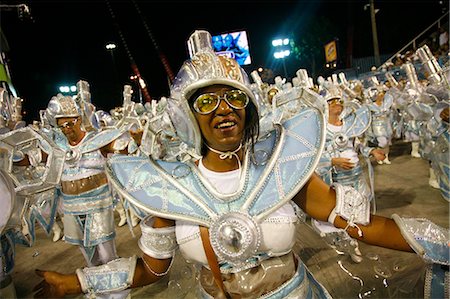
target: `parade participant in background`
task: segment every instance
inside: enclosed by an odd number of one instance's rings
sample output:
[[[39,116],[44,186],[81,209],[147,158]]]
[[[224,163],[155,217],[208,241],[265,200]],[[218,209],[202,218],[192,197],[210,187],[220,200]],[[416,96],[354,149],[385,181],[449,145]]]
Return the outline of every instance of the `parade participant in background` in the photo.
[[[373,193],[365,180],[362,176],[362,171],[358,156],[358,152],[367,158],[372,154],[378,162],[385,159],[384,152],[380,149],[365,147],[357,137],[363,137],[364,132],[369,128],[371,121],[370,112],[366,106],[363,106],[349,100],[344,101],[344,97],[338,87],[331,85],[322,96],[328,105],[327,132],[325,147],[317,172],[321,175],[322,179],[330,185],[334,182],[338,182],[345,185],[351,185],[357,189],[369,199],[371,199]],[[344,116],[344,105],[347,111]]]
[[[393,102],[393,98],[390,94],[386,94],[387,89],[384,85],[379,83],[377,79],[373,76],[374,85],[365,90],[366,92],[366,98],[372,102],[367,104],[372,114],[372,120],[371,125],[367,133],[368,141],[377,147],[382,149],[385,155],[385,159],[381,161],[377,161],[378,164],[391,164],[389,157],[389,148],[392,142],[393,131],[392,128],[392,123],[390,110]]]
[[[115,235],[112,198],[104,168],[107,154],[111,152],[127,152],[127,147],[130,140],[126,131],[120,130],[88,131],[84,130],[81,107],[70,97],[58,94],[50,100],[46,113],[48,119],[54,126],[54,140],[59,147],[66,151],[66,157],[65,164],[61,179],[61,192],[63,200],[63,207],[64,215],[63,219],[65,242],[79,246],[88,265],[100,265],[117,258],[114,240]]]
[[[47,234],[50,234],[55,219],[56,209],[58,205],[58,198],[56,194],[56,187],[63,167],[64,152],[58,149],[56,145],[44,135],[40,134],[30,126],[25,128],[25,123],[21,119],[21,99],[14,97],[4,89],[0,87],[0,102],[1,118],[0,150],[1,154],[0,161],[0,204],[1,208],[0,219],[0,298],[16,298],[16,294],[12,276],[15,264],[15,247],[17,243],[23,246],[33,246],[36,236],[35,223],[39,223]],[[29,158],[30,166],[20,166],[15,163],[23,159],[26,154]],[[51,157],[46,161],[45,157]]]
[[[375,213],[376,209],[374,191],[374,184],[373,171],[369,156],[374,156],[377,161],[381,161],[385,159],[384,152],[380,149],[365,147],[360,139],[369,127],[371,122],[371,115],[368,107],[364,105],[360,105],[358,101],[344,97],[340,88],[337,85],[329,83],[324,85],[322,95],[328,106],[326,110],[328,114],[326,128],[326,138],[324,150],[319,163],[316,169],[316,173],[329,185],[337,183],[355,188],[373,207],[372,212]],[[327,222],[313,220],[312,223],[314,228],[319,231],[322,236],[335,247],[339,246],[339,241],[334,239],[350,239],[344,230],[335,228]],[[350,251],[350,255],[355,262],[361,261],[360,253],[357,246],[354,252]],[[360,160],[359,154],[366,158],[367,169],[368,175],[365,175],[363,166]],[[357,241],[353,241],[352,244],[357,245]]]
[[[425,126],[429,131],[433,138],[432,142],[427,142],[432,145],[429,154],[429,159],[431,163],[429,184],[440,189],[444,199],[450,202],[450,188],[449,186],[450,170],[449,141],[450,143],[449,124],[449,111],[450,89],[448,78],[450,70],[443,71],[426,44],[415,52],[421,62],[429,83],[425,88],[426,92],[436,98],[437,103],[431,106],[433,111],[433,116]]]
[[[425,159],[430,162],[429,173],[429,185],[434,188],[440,188],[433,168],[431,165],[431,152],[438,134],[438,130],[440,123],[434,116],[433,111],[440,99],[432,93],[435,93],[448,100],[448,90],[442,93],[440,88],[433,88],[433,84],[429,84],[428,80],[418,80],[418,76],[414,64],[407,63],[401,67],[405,70],[407,77],[407,82],[405,86],[404,93],[409,96],[409,102],[404,111],[404,117],[406,121],[405,136],[407,140],[411,140],[412,147],[411,156]]]
[[[408,226],[401,230],[396,223],[417,223],[414,219],[402,219],[396,215],[396,220],[369,214],[369,207],[359,193],[351,187],[335,184],[331,188],[313,173],[320,158],[325,136],[323,114],[317,109],[306,106],[294,116],[272,119],[273,130],[270,135],[258,140],[258,102],[245,73],[234,60],[213,54],[210,34],[206,31],[195,31],[188,42],[193,57],[184,63],[171,88],[171,97],[158,102],[159,120],[168,125],[162,130],[156,131],[162,123],[147,130],[141,146],[148,137],[154,141],[141,151],[147,155],[138,157],[119,155],[111,157],[106,166],[114,189],[149,216],[141,222],[142,235],[138,243],[144,253],[142,257],[121,258],[102,266],[78,269],[76,274],[63,275],[55,272],[37,271],[45,280],[35,287],[37,297],[56,297],[83,292],[102,294],[110,291],[142,286],[158,281],[169,272],[177,247],[186,259],[200,265],[198,297],[264,298],[330,298],[328,292],[316,280],[293,251],[296,217],[294,203],[315,219],[329,222],[340,228],[346,228],[351,236],[372,244],[408,251],[413,251],[401,233],[408,235],[408,240],[423,239],[410,233]],[[170,155],[173,144],[179,145],[176,156]],[[430,226],[427,221],[418,225]]]
[[[425,158],[427,150],[425,150],[425,156],[424,153],[424,149],[427,145],[423,142],[424,136],[424,131],[425,127],[432,117],[432,107],[437,102],[436,97],[428,93],[425,87],[427,82],[419,81],[414,65],[410,61],[402,65],[402,69],[406,72],[407,80],[403,91],[409,98],[408,102],[404,110],[405,127],[404,130],[405,141],[411,142],[411,156],[417,158]]]
[[[439,133],[436,138],[435,143],[430,155],[431,165],[434,171],[435,178],[438,182],[438,186],[441,191],[443,198],[450,202],[450,182],[449,184],[450,176],[450,158],[448,154],[449,150],[450,139],[449,124],[449,102],[442,102],[436,106],[435,114],[435,118],[439,121],[441,125],[439,129],[438,128]]]

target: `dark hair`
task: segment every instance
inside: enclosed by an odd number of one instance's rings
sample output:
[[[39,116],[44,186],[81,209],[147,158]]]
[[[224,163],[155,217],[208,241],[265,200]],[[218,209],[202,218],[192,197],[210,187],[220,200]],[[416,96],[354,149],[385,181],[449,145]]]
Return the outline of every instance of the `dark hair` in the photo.
[[[259,133],[259,116],[255,105],[251,99],[245,109],[246,115],[246,120],[244,128],[243,144],[249,144],[251,152],[253,153],[255,143],[256,143]],[[189,106],[192,112],[195,113],[195,111],[193,107],[193,103],[196,98],[202,93],[198,90],[188,99]],[[202,156],[206,154],[206,146],[202,144],[201,152]]]
[[[246,121],[244,131],[244,143],[249,143],[251,152],[253,153],[254,147],[255,144],[258,138],[259,132],[259,117],[256,106],[255,105],[252,101],[250,101],[246,108]]]

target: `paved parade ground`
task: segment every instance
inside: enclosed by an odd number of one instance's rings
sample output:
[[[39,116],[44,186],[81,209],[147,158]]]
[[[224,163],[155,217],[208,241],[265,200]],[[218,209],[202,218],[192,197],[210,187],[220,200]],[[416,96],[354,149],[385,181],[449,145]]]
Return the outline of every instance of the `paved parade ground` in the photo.
[[[314,275],[328,290],[334,298],[423,298],[423,277],[425,266],[421,259],[415,254],[386,249],[360,243],[363,260],[360,264],[355,263],[346,255],[339,255],[320,238],[310,227],[309,220],[299,225],[295,250]],[[398,141],[391,148],[391,165],[380,165],[373,163],[375,174],[375,191],[377,206],[377,215],[390,216],[394,213],[407,217],[428,218],[440,226],[449,228],[449,203],[441,197],[439,190],[431,188],[428,184],[429,168],[428,161],[410,156],[411,144]],[[64,241],[52,242],[52,236],[47,236],[39,226],[34,246],[29,248],[16,245],[16,265],[12,276],[17,289],[17,298],[32,298],[32,287],[41,280],[34,272],[35,269],[54,270],[69,274],[77,268],[85,265],[84,258],[77,247],[64,243]],[[185,263],[180,254],[177,253],[171,274],[155,285],[134,290],[131,298],[194,298],[192,291],[195,282],[193,267]],[[118,254],[123,257],[142,254],[138,247],[137,242],[140,232],[139,226],[135,227],[132,235],[127,225],[118,228],[116,241]],[[118,214],[116,213],[116,223],[118,223]],[[76,298],[83,298],[82,294]]]

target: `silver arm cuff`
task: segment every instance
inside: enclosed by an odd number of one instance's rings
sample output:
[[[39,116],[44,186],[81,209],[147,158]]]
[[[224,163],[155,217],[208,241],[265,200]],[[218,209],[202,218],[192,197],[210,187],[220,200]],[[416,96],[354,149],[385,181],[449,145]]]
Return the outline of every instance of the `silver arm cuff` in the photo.
[[[148,216],[142,220],[140,224],[142,234],[139,240],[138,244],[141,250],[146,254],[154,258],[161,259],[165,259],[173,257],[174,253],[178,246],[176,240],[175,230],[175,226],[159,228],[153,228],[154,218],[153,216]]]
[[[449,266],[450,264],[450,247],[449,230],[439,226],[427,219],[423,218],[407,218],[401,217],[397,214],[393,214],[392,217],[395,222],[398,226],[404,238],[415,252],[422,257],[425,261],[437,264]]]
[[[80,282],[83,293],[96,294],[100,294],[127,289],[132,283],[136,266],[137,257],[135,255],[129,258],[119,258],[102,265],[94,267],[88,267],[76,270],[76,274]]]
[[[332,186],[336,192],[336,206],[330,214],[328,221],[332,224],[334,224],[335,217],[338,215],[348,221],[349,226],[355,226],[355,224],[367,225],[370,221],[370,201],[358,191],[352,187],[348,186],[344,186],[337,183],[333,183]]]

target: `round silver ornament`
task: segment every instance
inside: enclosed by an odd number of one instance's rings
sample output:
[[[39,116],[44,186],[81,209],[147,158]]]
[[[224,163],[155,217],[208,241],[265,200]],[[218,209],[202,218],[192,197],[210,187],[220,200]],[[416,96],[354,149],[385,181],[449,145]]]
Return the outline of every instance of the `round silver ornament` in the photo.
[[[239,212],[229,212],[231,213],[224,214],[214,221],[210,228],[210,237],[212,246],[219,259],[225,261],[234,266],[237,266],[246,262],[246,260],[255,255],[259,249],[262,237],[261,233],[261,229],[259,225],[250,215]]]
[[[67,151],[65,155],[65,161],[69,166],[73,166],[76,165],[76,164],[81,157],[81,152],[77,149],[71,149]]]
[[[337,133],[339,134],[335,134],[333,138],[335,144],[337,148],[342,149],[346,148],[348,143],[348,137],[345,135],[341,133]]]

